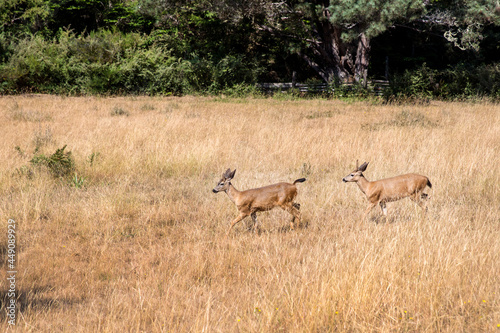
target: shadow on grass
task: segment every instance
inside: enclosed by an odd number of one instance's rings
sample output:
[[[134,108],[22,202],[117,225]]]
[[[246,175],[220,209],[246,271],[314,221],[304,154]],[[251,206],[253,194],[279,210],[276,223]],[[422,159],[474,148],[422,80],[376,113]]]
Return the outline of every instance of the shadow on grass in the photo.
[[[291,229],[290,225],[284,225],[280,227],[277,229],[278,233],[281,233],[292,232],[308,228],[310,223],[309,222],[308,220],[303,220],[299,223],[296,223],[294,227],[294,229]]]
[[[44,287],[36,287],[29,289],[21,289],[15,291],[16,319],[19,320],[18,313],[28,311],[26,310],[40,311],[57,308],[66,308],[82,302],[82,299],[59,297],[56,298],[43,296],[45,294],[50,293],[55,288],[51,286],[46,286]],[[7,309],[11,301],[10,292],[8,286],[0,288],[0,322],[6,321],[8,312]]]

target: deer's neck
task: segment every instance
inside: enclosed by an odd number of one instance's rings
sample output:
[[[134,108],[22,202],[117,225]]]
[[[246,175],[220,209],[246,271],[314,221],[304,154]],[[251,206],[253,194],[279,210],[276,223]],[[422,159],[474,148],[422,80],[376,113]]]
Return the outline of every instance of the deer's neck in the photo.
[[[240,192],[230,183],[229,186],[228,190],[226,190],[226,193],[232,202],[236,204],[236,200]]]
[[[370,181],[368,181],[362,174],[361,176],[357,182],[357,184],[361,191],[366,195],[368,195],[367,192],[369,187]]]

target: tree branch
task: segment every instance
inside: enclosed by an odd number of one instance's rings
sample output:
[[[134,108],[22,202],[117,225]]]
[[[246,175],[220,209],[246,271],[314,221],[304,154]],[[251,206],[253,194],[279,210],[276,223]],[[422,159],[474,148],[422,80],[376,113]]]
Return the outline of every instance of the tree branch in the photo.
[[[400,24],[395,24],[391,27],[398,27],[408,29],[417,32],[439,37],[445,39],[444,35],[439,34],[423,30],[417,28],[404,25]]]

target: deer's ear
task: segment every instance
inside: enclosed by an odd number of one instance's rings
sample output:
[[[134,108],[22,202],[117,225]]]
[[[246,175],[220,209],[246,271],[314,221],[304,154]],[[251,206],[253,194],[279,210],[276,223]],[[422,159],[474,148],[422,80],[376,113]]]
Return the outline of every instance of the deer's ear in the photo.
[[[234,171],[230,172],[228,178],[231,179],[234,177],[236,170],[237,169],[233,170]]]
[[[222,174],[222,178],[229,178],[229,176],[231,172],[230,168],[229,168]]]
[[[366,169],[369,163],[370,162],[365,162],[360,166],[358,167],[358,171],[364,172]]]

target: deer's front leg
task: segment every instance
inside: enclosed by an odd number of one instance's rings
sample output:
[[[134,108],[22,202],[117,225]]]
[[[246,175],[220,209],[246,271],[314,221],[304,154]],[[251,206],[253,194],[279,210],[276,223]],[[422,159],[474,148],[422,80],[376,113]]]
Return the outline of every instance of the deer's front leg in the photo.
[[[371,203],[371,201],[363,216],[361,221],[363,222],[368,214],[377,204],[377,202]]]
[[[383,214],[385,218],[385,221],[387,224],[388,218],[387,206],[385,202],[381,201],[379,204],[380,207]]]
[[[249,215],[245,213],[240,213],[232,222],[226,234],[226,238],[228,236],[230,231],[233,227],[236,224],[242,220]]]

